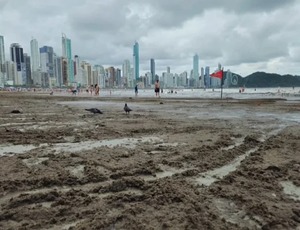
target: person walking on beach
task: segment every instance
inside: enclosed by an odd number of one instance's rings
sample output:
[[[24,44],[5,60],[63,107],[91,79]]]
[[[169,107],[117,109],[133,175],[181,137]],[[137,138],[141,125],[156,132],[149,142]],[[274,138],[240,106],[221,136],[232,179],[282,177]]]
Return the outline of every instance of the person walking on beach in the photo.
[[[159,96],[160,90],[160,85],[159,80],[156,80],[155,85],[155,93],[156,97]]]
[[[96,84],[95,87],[95,96],[99,96],[100,88],[98,84]]]
[[[135,90],[135,96],[139,95],[138,94],[138,85],[136,83]]]

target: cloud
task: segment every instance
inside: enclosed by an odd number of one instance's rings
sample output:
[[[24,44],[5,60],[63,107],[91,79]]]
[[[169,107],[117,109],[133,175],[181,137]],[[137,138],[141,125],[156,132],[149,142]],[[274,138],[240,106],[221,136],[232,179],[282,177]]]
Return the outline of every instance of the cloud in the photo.
[[[16,42],[21,44],[25,52],[30,53],[30,39],[34,36],[39,42],[39,46],[47,45],[52,46],[57,54],[61,56],[61,34],[65,33],[72,41],[73,55],[77,54],[82,59],[94,64],[120,67],[125,59],[132,61],[132,47],[135,41],[140,43],[141,73],[149,72],[150,66],[150,58],[155,58],[158,73],[166,70],[166,66],[170,66],[172,71],[179,73],[185,71],[189,72],[192,68],[192,58],[195,53],[199,55],[201,67],[210,66],[214,68],[219,62],[233,71],[239,71],[243,76],[256,71],[273,71],[275,66],[280,66],[280,72],[291,73],[299,73],[296,67],[299,60],[299,51],[300,43],[299,39],[300,29],[298,25],[300,6],[300,2],[293,0],[242,0],[216,0],[212,1],[198,0],[177,0],[169,1],[153,0],[149,1],[143,0],[112,0],[108,1],[88,0],[54,0],[50,1],[30,0],[23,1],[15,0],[0,0],[1,19],[0,17],[1,32],[5,39],[6,52],[8,53],[10,44]]]

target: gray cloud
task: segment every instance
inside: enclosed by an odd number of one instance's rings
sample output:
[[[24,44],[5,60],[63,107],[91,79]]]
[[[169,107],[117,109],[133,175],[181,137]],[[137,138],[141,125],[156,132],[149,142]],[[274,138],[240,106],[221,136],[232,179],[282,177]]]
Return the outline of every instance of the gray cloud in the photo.
[[[219,62],[236,72],[244,75],[257,71],[277,71],[281,73],[298,73],[300,44],[299,37],[300,29],[298,25],[300,6],[300,2],[293,0],[242,0],[216,0],[212,1],[198,0],[178,0],[168,1],[154,0],[150,1],[142,0],[103,1],[91,0],[54,0],[50,1],[30,0],[23,1],[15,0],[0,0],[0,6],[1,16],[0,21],[1,29],[0,33],[5,37],[6,53],[11,43],[18,42],[24,47],[25,52],[30,53],[29,43],[32,36],[38,39],[40,46],[47,45],[52,46],[57,54],[61,55],[61,33],[65,33],[72,41],[73,53],[93,64],[111,65],[120,67],[124,59],[132,60],[132,45],[136,41],[140,43],[141,72],[149,72],[149,58],[156,58],[157,71],[166,71],[166,66],[170,66],[173,71],[179,73],[185,71],[189,72],[192,67],[192,56],[197,52],[200,58],[200,66],[210,66],[214,68]]]

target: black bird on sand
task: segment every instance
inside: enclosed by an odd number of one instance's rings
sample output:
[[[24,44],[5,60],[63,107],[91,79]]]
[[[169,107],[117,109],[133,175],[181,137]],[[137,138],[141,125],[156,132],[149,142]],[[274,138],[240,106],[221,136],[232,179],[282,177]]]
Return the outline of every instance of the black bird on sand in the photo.
[[[96,108],[91,108],[89,109],[85,109],[85,110],[95,114],[103,114],[103,112]]]
[[[126,113],[127,114],[131,113],[129,112],[133,110],[129,108],[127,104],[128,103],[125,103],[124,110]]]
[[[12,113],[16,113],[14,114],[22,113],[20,110],[15,109],[10,112]]]

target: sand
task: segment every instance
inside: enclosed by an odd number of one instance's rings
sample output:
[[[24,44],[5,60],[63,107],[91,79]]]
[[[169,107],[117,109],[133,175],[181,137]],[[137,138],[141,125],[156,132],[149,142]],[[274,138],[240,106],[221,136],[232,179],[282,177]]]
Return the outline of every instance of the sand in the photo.
[[[262,229],[300,229],[300,102],[280,99],[248,100],[235,100],[231,99],[215,100],[172,98],[124,98],[64,96],[15,92],[0,92],[0,229]],[[92,114],[83,109],[97,107],[104,114]],[[127,116],[123,110],[125,101],[132,110]],[[20,110],[22,113],[11,114],[14,109]]]

